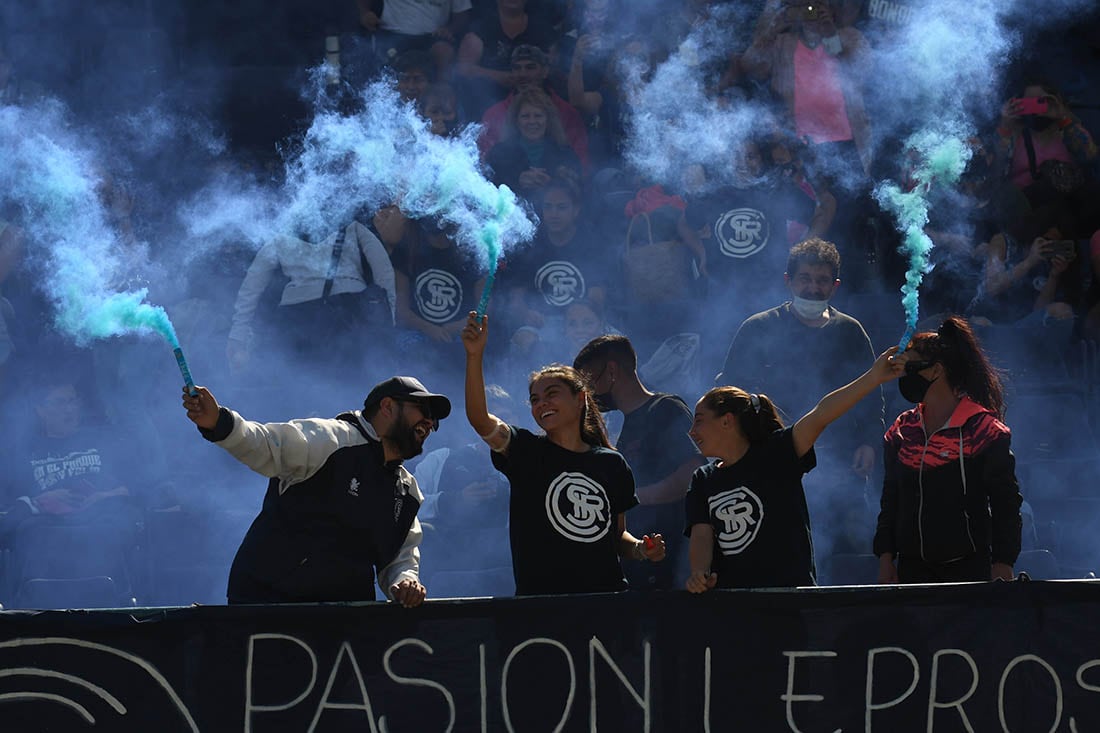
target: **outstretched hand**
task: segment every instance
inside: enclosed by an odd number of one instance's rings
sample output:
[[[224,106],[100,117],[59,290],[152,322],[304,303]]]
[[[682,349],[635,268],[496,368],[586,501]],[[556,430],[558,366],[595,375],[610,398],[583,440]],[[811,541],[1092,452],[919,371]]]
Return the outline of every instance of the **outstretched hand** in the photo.
[[[212,394],[204,387],[198,386],[194,387],[198,395],[192,397],[184,385],[182,403],[187,412],[187,417],[191,420],[200,428],[211,431],[217,424],[220,411],[220,406]]]
[[[461,333],[462,341],[467,354],[471,356],[478,356],[483,355],[487,343],[489,318],[486,314],[479,319],[476,311],[470,311],[467,318],[466,324]]]
[[[898,346],[892,346],[881,354],[876,360],[870,370],[877,382],[884,383],[900,377],[905,372],[905,364],[908,359],[908,354],[899,354]]]

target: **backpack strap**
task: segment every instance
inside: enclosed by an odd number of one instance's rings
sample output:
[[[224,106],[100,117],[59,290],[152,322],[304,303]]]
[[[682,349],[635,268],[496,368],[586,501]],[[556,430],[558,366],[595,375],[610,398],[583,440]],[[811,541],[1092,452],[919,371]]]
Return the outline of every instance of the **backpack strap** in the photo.
[[[361,241],[358,236],[358,226],[353,224],[355,233],[356,245],[359,255],[362,279],[367,286],[374,284],[373,271],[362,249]]]
[[[346,227],[340,227],[333,247],[331,260],[321,299],[323,301],[327,301],[332,289],[334,279],[342,253],[344,241],[346,236]]]
[[[648,241],[649,244],[653,244],[652,224],[648,212],[641,212],[633,215],[629,223],[626,238],[626,250],[633,248],[633,232],[635,224],[639,219],[643,219],[647,227]]]
[[[1030,173],[1033,180],[1039,180],[1040,176],[1038,171],[1036,154],[1030,129],[1025,127],[1021,133],[1024,142],[1027,155]]]

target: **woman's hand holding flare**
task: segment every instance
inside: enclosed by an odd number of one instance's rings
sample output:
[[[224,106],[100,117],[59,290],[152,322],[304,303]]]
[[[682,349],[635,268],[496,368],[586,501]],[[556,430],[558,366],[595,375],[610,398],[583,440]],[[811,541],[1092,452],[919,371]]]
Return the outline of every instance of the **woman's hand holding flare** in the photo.
[[[488,336],[488,315],[478,317],[476,311],[469,311],[466,324],[461,333],[462,342],[468,356],[480,356],[484,354]]]

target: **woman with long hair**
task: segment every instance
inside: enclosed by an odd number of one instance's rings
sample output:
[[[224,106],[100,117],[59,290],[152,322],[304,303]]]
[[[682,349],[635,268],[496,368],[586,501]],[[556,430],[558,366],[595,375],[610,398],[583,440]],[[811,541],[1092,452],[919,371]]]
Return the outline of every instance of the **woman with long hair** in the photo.
[[[885,435],[885,476],[874,547],[880,562],[879,583],[928,583],[1013,579],[1013,566],[1021,546],[1021,501],[1010,445],[1011,431],[1002,423],[1005,405],[1002,384],[966,320],[953,316],[946,319],[936,332],[917,333],[903,355],[905,372],[898,385],[902,396],[917,405],[899,416]]]
[[[493,183],[506,185],[531,200],[543,191],[552,178],[564,175],[571,178],[579,178],[581,174],[581,163],[568,143],[557,108],[547,93],[537,88],[530,88],[517,93],[508,109],[507,121],[501,140],[488,151],[486,162],[493,172]]]
[[[877,358],[871,368],[851,383],[824,396],[813,409],[790,427],[785,427],[777,409],[766,395],[749,393],[735,386],[721,386],[710,390],[698,401],[690,434],[704,456],[717,459],[695,470],[685,502],[691,573],[685,587],[694,594],[714,588],[791,587],[817,584],[809,517],[801,476],[817,465],[813,445],[825,428],[882,384],[900,375],[904,363],[895,346]]]
[[[601,415],[581,374],[571,367],[553,364],[532,374],[529,383],[531,414],[543,435],[506,423],[487,411],[482,362],[488,335],[488,318],[470,313],[462,337],[467,352],[465,394],[467,419],[492,450],[492,464],[510,480],[509,526],[516,595],[610,592],[626,589],[619,557],[660,562],[666,549],[660,534],[638,540],[626,530],[625,512],[637,504],[633,475],[624,458],[610,445]]]

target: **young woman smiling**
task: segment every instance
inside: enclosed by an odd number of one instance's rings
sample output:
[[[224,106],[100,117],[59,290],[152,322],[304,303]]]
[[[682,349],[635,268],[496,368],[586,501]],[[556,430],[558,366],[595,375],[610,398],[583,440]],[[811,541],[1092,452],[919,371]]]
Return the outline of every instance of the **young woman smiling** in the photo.
[[[465,390],[466,412],[470,424],[492,449],[492,464],[510,480],[509,528],[517,595],[612,592],[626,589],[619,557],[658,562],[664,558],[665,544],[660,534],[638,540],[626,530],[625,512],[637,504],[633,475],[625,460],[609,444],[602,418],[581,375],[571,367],[553,364],[532,374],[529,384],[531,415],[544,434],[539,435],[506,423],[487,411],[483,373],[483,357],[488,335],[488,316],[480,319],[471,311],[461,336],[467,353]]]
[[[877,387],[901,374],[905,364],[894,346],[879,356],[870,369],[856,380],[822,398],[815,407],[792,426],[785,428],[774,405],[765,395],[750,394],[734,386],[717,387],[707,392],[696,405],[693,426],[689,433],[705,456],[718,459],[695,470],[685,499],[691,573],[685,587],[692,593],[701,593],[713,588],[790,587],[817,584],[809,519],[801,476],[817,465],[813,445],[824,429]]]

